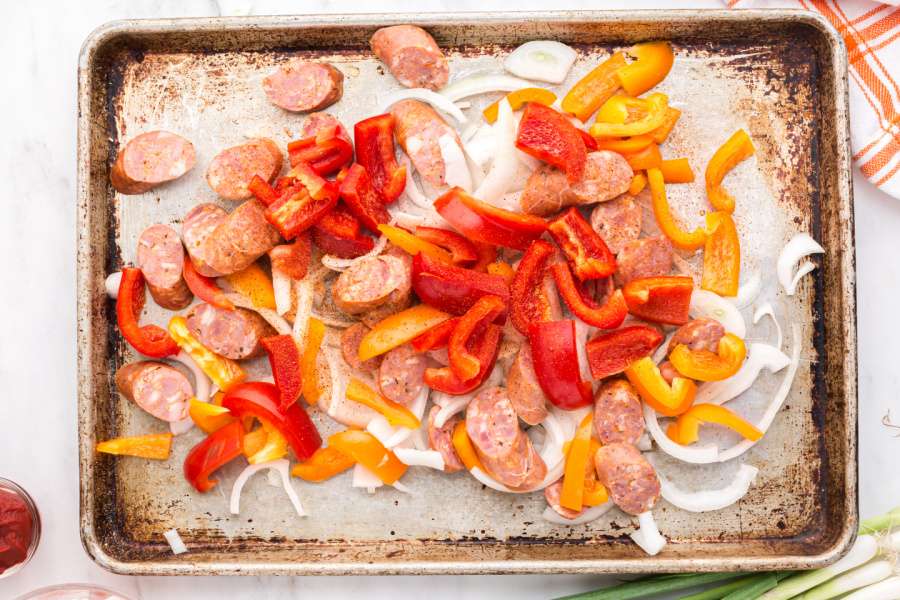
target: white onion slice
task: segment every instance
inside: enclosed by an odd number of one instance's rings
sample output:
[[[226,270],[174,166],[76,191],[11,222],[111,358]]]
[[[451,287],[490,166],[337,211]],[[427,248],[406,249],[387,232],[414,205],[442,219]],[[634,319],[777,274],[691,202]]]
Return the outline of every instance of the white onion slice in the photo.
[[[783,248],[777,260],[777,274],[779,281],[789,296],[794,294],[799,279],[795,278],[794,269],[798,262],[803,258],[812,254],[821,254],[825,252],[824,248],[807,233],[803,232],[794,236]],[[814,264],[811,269],[804,264],[805,274],[812,270]]]
[[[465,142],[465,150],[472,160],[482,168],[489,164],[494,157],[497,146],[497,131],[491,124],[483,123],[480,127],[475,130],[471,138]]]
[[[243,487],[252,475],[261,470],[271,469],[277,471],[281,477],[282,486],[287,494],[290,501],[299,516],[307,516],[298,497],[290,482],[290,476],[288,471],[289,465],[288,461],[284,458],[247,466],[236,479],[232,489],[230,500],[230,512],[233,514],[239,514],[240,510],[240,495]]]
[[[173,528],[164,532],[163,534],[171,549],[173,554],[177,555],[188,552],[188,550],[180,535],[177,530]]]
[[[504,61],[503,67],[514,75],[528,79],[558,84],[564,81],[577,57],[576,51],[570,47],[558,41],[542,40],[534,40],[525,43],[516,48]]]
[[[344,271],[358,261],[380,255],[386,246],[387,242],[386,236],[380,235],[372,249],[364,255],[350,259],[339,258],[332,255],[326,255],[321,258],[321,263],[330,270],[337,271]]]
[[[782,330],[779,322],[775,316],[773,307],[770,302],[766,302],[758,307],[754,313],[752,320],[753,324],[757,324],[764,316],[769,316],[774,324],[776,331],[776,342],[775,347],[780,351],[783,340]]]
[[[314,297],[314,287],[312,281],[308,277],[301,280],[295,280],[294,287],[297,307],[292,329],[291,334],[301,353],[306,343],[307,333],[313,305]]]
[[[726,331],[742,339],[746,338],[746,325],[743,317],[735,305],[719,295],[707,290],[695,289],[691,296],[689,313],[692,318],[706,317],[711,318],[721,323]]]
[[[403,493],[413,495],[413,490],[398,480],[394,482],[391,486],[398,491]]]
[[[643,432],[635,444],[635,447],[642,452],[646,452],[652,450],[652,440],[650,436],[645,432]]]
[[[554,524],[568,526],[580,525],[591,522],[598,519],[614,507],[614,503],[610,500],[602,504],[584,509],[578,516],[572,519],[567,519],[548,506],[542,514],[542,518],[547,521]]]
[[[117,299],[119,286],[120,288],[122,274],[121,271],[117,271],[108,275],[104,283],[106,293],[109,298],[113,299]]]
[[[378,114],[386,113],[392,105],[406,99],[415,99],[430,104],[435,108],[451,116],[461,124],[466,122],[466,117],[460,108],[445,96],[428,89],[422,88],[412,88],[396,91],[379,101]]]
[[[499,102],[498,118],[494,126],[496,134],[496,143],[493,160],[489,171],[474,195],[479,199],[490,204],[495,204],[508,192],[516,176],[519,162],[515,146],[516,128],[511,107],[508,101],[505,97]]]
[[[247,297],[235,292],[225,293],[225,297],[229,300],[236,306],[248,309],[256,312],[274,328],[278,334],[291,334],[291,325],[280,315],[276,311],[263,307],[256,307]]]
[[[419,466],[434,469],[442,472],[444,468],[444,461],[440,452],[433,450],[420,450],[413,448],[394,448],[393,451],[399,461],[409,466]]]
[[[191,356],[182,349],[172,359],[182,363],[190,370],[194,378],[195,385],[194,388],[194,397],[201,402],[208,402],[211,396],[211,384],[209,379],[206,375],[199,367]]]
[[[748,354],[747,358],[737,373],[731,377],[721,381],[707,382],[700,385],[694,402],[698,403],[722,404],[735,398],[751,387],[764,368],[774,374],[781,370],[790,364],[790,358],[778,349],[768,344],[756,343],[751,343],[748,348]]]
[[[731,482],[723,488],[712,490],[701,490],[693,492],[684,491],[678,487],[664,476],[654,464],[661,489],[661,496],[672,505],[685,511],[697,513],[719,510],[735,503],[746,495],[758,472],[756,467],[745,464],[741,465]]]
[[[668,353],[668,347],[671,340],[674,336],[677,330],[672,330],[674,331],[669,332],[665,339],[656,350],[652,356],[652,361],[658,365],[665,359]]]
[[[381,479],[370,470],[357,462],[354,467],[351,486],[355,488],[363,488],[367,489],[368,493],[373,494],[377,488],[383,485]]]
[[[791,281],[789,293],[788,295],[793,295],[795,292],[800,280],[806,275],[813,271],[816,267],[816,265],[809,261],[803,261],[798,267]]]
[[[457,186],[470,193],[472,192],[472,178],[464,152],[456,136],[448,133],[441,136],[438,140],[439,149],[445,165],[445,183],[449,186]]]
[[[276,311],[280,316],[284,316],[291,308],[291,278],[285,273],[273,265],[271,271],[274,296]]]
[[[414,167],[408,157],[404,156],[400,159],[406,168],[406,185],[404,189],[404,194],[416,205],[422,208],[429,209],[433,209],[432,203],[419,188],[412,176],[414,171]]]
[[[645,424],[647,430],[661,451],[684,462],[695,464],[705,464],[716,462],[719,453],[716,445],[701,445],[697,444],[689,446],[678,444],[666,435],[658,421],[658,415],[654,409],[645,404],[643,408]]]
[[[532,82],[505,74],[493,73],[482,73],[472,75],[456,81],[442,89],[439,93],[443,96],[454,102],[463,98],[489,92],[508,92],[529,87],[534,87]]]
[[[415,430],[404,427],[397,427],[391,426],[383,415],[376,415],[366,426],[366,430],[374,436],[387,448],[391,449],[408,440]],[[423,418],[429,395],[431,389],[424,385],[419,394],[413,401],[410,406],[410,410],[421,422]]]
[[[740,284],[738,294],[732,298],[727,298],[739,308],[742,308],[752,303],[760,293],[762,284],[761,276],[758,271],[754,271],[744,283]]]
[[[192,419],[188,416],[181,420],[169,422],[170,432],[175,436],[181,435],[193,429],[194,423]]]
[[[465,410],[469,403],[474,397],[475,393],[456,396],[449,395],[442,392],[435,392],[434,403],[441,408],[435,415],[434,422],[435,427],[441,427],[453,416]]]
[[[325,325],[336,328],[345,329],[350,327],[358,322],[345,319],[341,319],[331,315],[324,315],[313,309],[311,313],[311,316],[322,322]]]
[[[334,418],[339,407],[345,399],[345,390],[346,383],[340,372],[340,368],[338,365],[338,359],[333,348],[328,347],[324,349],[325,358],[329,368],[329,373],[331,388],[331,394],[327,408],[327,413],[330,417]]]
[[[639,525],[639,529],[629,535],[633,541],[649,555],[653,556],[659,553],[666,544],[666,540],[660,533],[653,517],[652,512],[648,511],[638,515]]]
[[[586,345],[590,332],[590,326],[579,319],[575,318],[575,334],[576,350],[581,379],[590,383],[594,379],[591,373],[587,356]]]

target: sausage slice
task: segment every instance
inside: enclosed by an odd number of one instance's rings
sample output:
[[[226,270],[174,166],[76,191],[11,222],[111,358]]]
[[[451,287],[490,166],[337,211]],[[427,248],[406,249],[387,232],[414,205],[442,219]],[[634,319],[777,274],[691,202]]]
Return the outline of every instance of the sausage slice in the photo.
[[[670,242],[664,236],[655,236],[626,242],[616,256],[617,268],[614,278],[618,286],[623,286],[634,279],[667,275],[671,272],[673,264],[673,250]]]
[[[699,318],[690,321],[677,329],[669,342],[667,349],[667,355],[679,344],[687,345],[691,351],[706,350],[717,354],[719,341],[725,334],[724,326],[719,322],[710,318]]]
[[[595,453],[594,464],[599,481],[606,487],[612,500],[624,511],[634,516],[652,509],[660,495],[660,484],[654,469],[635,446],[627,443],[613,443],[600,447]]]
[[[186,376],[176,369],[161,362],[149,361],[142,361],[124,365],[118,369],[114,378],[119,391],[145,411],[158,418],[170,422],[178,421],[188,417],[189,401],[193,394],[192,387]]]
[[[519,350],[507,374],[507,391],[510,400],[519,418],[529,425],[536,425],[542,422],[548,413],[546,398],[538,382],[534,369],[533,360],[529,343],[524,343]]]
[[[144,230],[139,237],[136,261],[144,276],[151,294],[158,305],[169,310],[180,310],[189,305],[193,297],[182,275],[184,260],[184,249],[177,233],[170,226],[155,224]]]
[[[207,262],[210,269],[222,275],[227,275],[244,269],[275,246],[280,240],[279,234],[266,220],[263,206],[258,200],[252,199],[244,202],[219,223],[205,241],[201,254]]]
[[[378,58],[387,65],[389,70],[404,87],[422,87],[436,91],[446,85],[449,77],[449,64],[432,36],[422,28],[411,25],[398,25],[378,29],[370,39],[371,48]]]
[[[237,360],[251,358],[261,355],[264,351],[259,341],[264,337],[274,335],[275,331],[264,319],[255,312],[241,308],[230,310],[221,309],[206,303],[201,303],[192,307],[186,315],[187,326],[191,334],[212,351],[224,357]]]
[[[627,380],[621,379],[611,379],[605,381],[599,389],[595,397],[593,422],[595,431],[600,442],[605,445],[618,442],[634,444],[638,441],[644,430],[644,423],[641,403],[637,392]]]
[[[365,325],[361,323],[356,323],[343,331],[341,335],[340,342],[341,352],[344,360],[350,368],[357,371],[370,372],[377,370],[381,364],[384,356],[380,355],[364,361],[360,361],[358,353],[361,340],[370,329]]]
[[[632,196],[626,193],[612,200],[597,204],[592,212],[590,221],[593,229],[597,232],[614,254],[618,254],[626,243],[638,239],[640,235],[642,224],[642,209]]]
[[[352,142],[347,131],[339,120],[331,114],[324,112],[313,112],[308,115],[304,121],[301,130],[300,138],[302,139],[316,136],[321,131],[327,128],[334,127],[338,127],[338,136],[352,144]]]
[[[493,387],[484,390],[475,396],[467,406],[466,417],[466,427],[468,435],[479,454],[487,459],[498,459],[509,455],[521,441],[519,437],[521,433],[516,413],[505,389],[500,387]]]
[[[141,194],[163,183],[179,178],[194,166],[196,159],[195,151],[191,142],[176,134],[164,131],[152,131],[137,136],[128,142],[118,155],[110,171],[110,180],[114,188],[122,194]]]
[[[263,88],[269,101],[285,110],[295,112],[307,112],[320,110],[338,101],[343,94],[343,74],[331,64],[312,62],[297,58],[283,65],[263,80]]]
[[[519,201],[523,212],[541,216],[546,216],[556,213],[569,206],[603,202],[613,199],[627,191],[633,176],[631,168],[622,156],[610,151],[597,151],[588,153],[584,176],[581,181],[570,185],[564,172],[548,165],[541,165],[529,177]]]
[[[281,170],[283,161],[282,152],[273,141],[267,138],[258,138],[224,150],[214,157],[207,170],[206,179],[211,189],[222,198],[229,200],[242,200],[250,198],[252,195],[247,186],[256,174],[269,183]]]
[[[378,382],[381,393],[390,400],[408,406],[418,397],[424,386],[424,374],[428,361],[425,355],[414,352],[409,344],[404,344],[385,353],[384,358],[378,370]]]
[[[437,187],[445,185],[446,168],[439,141],[443,136],[448,135],[462,148],[458,135],[431,106],[413,98],[397,102],[390,110],[395,119],[395,132],[398,142],[406,153],[421,176],[432,185]]]
[[[210,267],[206,260],[206,251],[205,244],[207,239],[219,225],[227,218],[228,214],[222,207],[211,203],[203,203],[192,208],[185,216],[182,223],[182,239],[195,269],[202,275],[209,277],[217,277],[221,275]]]
[[[451,473],[459,471],[463,469],[464,465],[457,453],[452,441],[452,435],[455,428],[461,419],[456,415],[447,419],[442,427],[436,427],[434,423],[435,418],[441,407],[433,405],[428,415],[428,430],[429,448],[439,451],[444,461],[444,472]]]
[[[407,286],[411,276],[409,270],[403,260],[397,257],[382,255],[358,260],[338,276],[331,290],[333,301],[340,310],[348,314],[357,314],[371,310],[388,302],[394,292]]]

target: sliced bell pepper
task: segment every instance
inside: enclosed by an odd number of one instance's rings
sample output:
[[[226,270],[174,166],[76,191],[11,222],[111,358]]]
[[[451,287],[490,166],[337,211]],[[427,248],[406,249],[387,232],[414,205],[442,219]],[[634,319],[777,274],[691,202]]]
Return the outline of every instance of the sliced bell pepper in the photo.
[[[663,340],[663,336],[656,328],[644,325],[633,325],[602,334],[589,341],[586,345],[587,360],[594,379],[602,379],[622,372],[635,361],[651,355]]]
[[[667,109],[665,119],[662,125],[651,132],[650,135],[657,144],[661,144],[666,140],[682,114],[680,110],[669,106]]]
[[[634,154],[641,151],[654,144],[654,137],[650,134],[644,134],[628,138],[620,139],[602,139],[596,142],[598,150],[609,150],[624,155]]]
[[[204,373],[218,386],[220,390],[227,391],[244,381],[247,375],[237,362],[217,354],[202,345],[190,332],[184,317],[176,315],[170,321],[168,327],[169,332],[179,347],[190,355]]]
[[[677,444],[688,445],[699,440],[699,426],[701,422],[717,424],[730,428],[746,439],[757,442],[764,434],[752,424],[730,410],[723,406],[705,403],[693,405],[687,412],[680,415],[675,423],[668,429],[667,433]]]
[[[309,164],[314,171],[322,176],[333,174],[353,160],[353,146],[345,137],[340,136],[341,125],[331,127],[325,127],[313,136],[290,142],[287,147],[290,163],[292,167],[302,162]]]
[[[652,143],[638,151],[632,153],[624,154],[626,160],[634,172],[641,171],[651,168],[660,168],[663,161],[657,143]]]
[[[492,322],[506,310],[505,303],[500,297],[490,295],[479,298],[471,308],[463,315],[451,333],[448,343],[448,354],[451,370],[462,380],[468,380],[476,376],[480,371],[482,366],[479,358],[469,351],[472,339],[485,327]]]
[[[745,130],[739,129],[716,151],[707,166],[705,174],[706,190],[709,201],[716,210],[730,213],[734,211],[735,198],[722,187],[722,182],[726,174],[738,164],[755,153],[755,148],[749,136]]]
[[[691,350],[687,345],[679,344],[669,353],[669,359],[674,367],[682,376],[701,381],[718,381],[726,379],[736,374],[743,364],[747,351],[743,340],[728,332],[719,340],[717,354],[706,350]]]
[[[279,391],[280,397],[279,407],[283,411],[296,402],[302,391],[302,378],[300,353],[296,343],[291,335],[283,334],[270,337],[262,338],[260,342],[268,356],[275,384]]]
[[[660,228],[665,235],[676,247],[686,250],[695,250],[703,246],[706,240],[706,232],[703,227],[698,227],[692,232],[685,231],[677,223],[670,209],[666,195],[664,179],[661,169],[651,168],[646,172],[650,187],[654,214]]]
[[[610,276],[615,272],[616,264],[615,257],[599,235],[584,218],[577,208],[572,207],[560,216],[552,220],[548,227],[550,234],[566,255],[576,276],[581,280],[599,279]]]
[[[636,173],[633,177],[630,185],[629,186],[628,193],[632,196],[636,196],[646,187],[647,183],[647,176],[643,173]]]
[[[474,271],[481,272],[487,272],[487,266],[498,259],[498,249],[495,245],[484,243],[477,241],[473,241],[476,251],[478,257],[476,263],[467,268],[469,268]]]
[[[438,213],[442,216],[456,229],[471,240],[495,246],[502,246],[524,251],[529,243],[543,234],[547,226],[542,218],[501,209],[480,201],[458,187],[455,187],[434,201],[434,206]]]
[[[253,262],[243,270],[225,276],[225,278],[235,291],[248,298],[255,307],[267,308],[272,310],[276,309],[273,285],[270,278],[258,263]]]
[[[527,103],[532,102],[548,106],[552,105],[556,100],[556,95],[551,91],[545,88],[531,87],[533,88],[525,88],[508,93],[505,97],[514,111],[519,109]],[[487,122],[492,124],[498,119],[499,104],[502,98],[493,103],[483,110],[483,116]]]
[[[245,457],[249,458],[261,450],[266,444],[268,436],[268,431],[261,426],[256,429],[246,432],[243,439],[243,453]],[[251,423],[257,419],[252,418]]]
[[[460,317],[454,317],[436,325],[411,340],[410,344],[415,351],[420,353],[442,348],[446,347],[449,341],[451,333],[460,320]]]
[[[296,178],[292,176],[283,176],[276,179],[273,187],[276,192],[280,195],[284,192],[290,187],[296,184]]]
[[[389,424],[399,427],[405,427],[411,429],[418,429],[421,424],[420,420],[405,406],[389,399],[377,392],[357,378],[351,378],[346,387],[346,398],[364,405],[374,410],[386,418]]]
[[[393,244],[413,256],[422,253],[434,259],[444,263],[453,263],[451,254],[442,248],[417,236],[402,228],[390,225],[378,225],[378,231],[383,235]]]
[[[315,405],[321,393],[318,382],[317,358],[325,332],[325,324],[315,318],[310,318],[307,331],[307,335],[301,359],[302,394],[308,404]]]
[[[138,317],[143,307],[145,296],[144,278],[140,269],[132,267],[123,267],[116,303],[116,312],[118,329],[129,344],[140,353],[150,357],[161,358],[178,353],[179,347],[175,340],[161,327],[154,325],[139,326]]]
[[[308,273],[311,260],[312,248],[312,243],[309,231],[305,231],[297,236],[291,244],[283,244],[276,246],[268,252],[273,271],[277,269],[292,279],[303,279]]]
[[[450,367],[436,368],[426,368],[424,376],[425,384],[435,390],[452,395],[459,395],[468,393],[477,388],[484,380],[494,367],[499,351],[499,345],[502,334],[502,328],[493,324],[488,326],[474,336],[466,349],[477,358],[481,367],[479,373],[473,378],[469,380],[461,380]]]
[[[222,309],[227,310],[232,310],[235,308],[233,303],[227,299],[225,293],[217,284],[215,278],[205,277],[197,272],[190,257],[185,255],[183,266],[183,277],[188,287],[193,294],[205,302]]]
[[[406,168],[398,165],[395,154],[393,128],[394,130],[394,117],[389,113],[368,118],[354,125],[354,133],[357,162],[364,167],[370,178],[374,187],[386,203],[391,203],[397,200],[405,188],[406,180]]]
[[[324,252],[342,258],[354,258],[365,254],[374,248],[374,239],[360,232],[360,222],[349,212],[341,206],[337,206],[327,213],[313,226],[312,235],[313,242]]]
[[[663,125],[666,121],[666,116],[668,104],[668,99],[664,94],[654,93],[644,99],[632,98],[625,96],[616,96],[611,99],[616,102],[611,106],[622,106],[626,112],[630,109],[643,112],[644,116],[636,121],[628,122],[619,122],[598,120],[590,129],[590,134],[596,138],[612,138],[629,137],[649,133]],[[601,114],[598,118],[608,119],[608,114]],[[605,104],[609,105],[610,100]]]
[[[359,220],[361,224],[372,232],[376,232],[379,225],[389,223],[390,215],[384,205],[384,201],[374,187],[368,174],[364,167],[358,163],[350,166],[340,184],[340,195],[350,212]]]
[[[273,187],[264,179],[256,173],[246,187],[254,196],[266,206],[273,204],[280,197],[280,192]]]
[[[620,326],[628,314],[628,308],[621,290],[616,290],[608,297],[603,305],[599,305],[588,296],[584,294],[579,284],[572,275],[569,265],[565,263],[557,263],[551,267],[556,286],[569,310],[576,316],[587,324],[604,329],[614,329]]]
[[[308,460],[295,464],[291,471],[292,475],[307,481],[316,483],[324,481],[349,469],[355,464],[353,458],[329,446],[319,448]]]
[[[254,452],[248,455],[247,459],[250,464],[258,464],[284,458],[288,453],[288,444],[287,440],[279,431],[265,420],[261,420],[261,428],[266,435],[263,445]]]
[[[310,457],[316,449],[321,446],[321,437],[305,410],[297,403],[292,404],[285,411],[279,407],[280,395],[277,386],[266,382],[255,381],[241,384],[229,390],[223,399],[222,405],[230,410],[235,417],[253,416],[269,424],[285,437],[298,460],[304,460]]]
[[[620,88],[620,81],[616,76],[616,72],[627,65],[623,52],[617,52],[608,59],[592,70],[572,87],[563,99],[561,105],[562,111],[574,115],[584,123]]]
[[[150,434],[141,436],[117,438],[101,442],[96,445],[96,451],[116,455],[125,455],[151,459],[164,460],[169,458],[173,435],[172,433],[163,433],[161,434]]]
[[[477,261],[479,257],[478,252],[474,244],[470,241],[456,232],[445,229],[421,226],[417,226],[415,232],[417,237],[430,243],[440,247],[450,252],[452,263],[461,266],[468,266]]]
[[[243,445],[244,428],[240,421],[236,420],[209,435],[190,450],[185,459],[183,469],[185,479],[201,493],[211,490],[218,482],[209,478],[210,474],[242,453]]]
[[[659,166],[661,172],[665,183],[690,183],[694,181],[695,177],[687,158],[680,158],[678,159],[662,160]]]
[[[578,182],[583,178],[587,157],[587,149],[579,131],[567,117],[551,108],[538,103],[527,103],[519,126],[515,144],[518,149],[526,153],[563,170],[566,174],[569,182]]]
[[[696,385],[692,380],[681,377],[675,377],[670,386],[662,376],[659,369],[650,357],[644,357],[634,362],[624,371],[627,378],[637,391],[645,403],[663,416],[677,416],[687,411],[692,405],[696,392]]]
[[[549,400],[557,407],[568,410],[586,406],[593,402],[591,383],[581,379],[576,347],[575,324],[574,320],[562,320],[532,324],[529,335],[535,373],[541,388]]]
[[[510,297],[509,287],[502,277],[459,267],[440,262],[420,253],[413,258],[411,281],[413,289],[423,303],[455,315],[461,315],[467,312],[480,297],[487,295],[499,296],[506,302]],[[505,314],[498,318],[498,324],[505,322]]]
[[[426,304],[420,304],[389,316],[377,323],[371,330],[366,333],[360,342],[358,353],[360,361],[364,362],[369,359],[382,354],[409,341],[438,324],[450,319],[451,315]]]
[[[624,286],[623,293],[630,312],[635,316],[646,320],[673,325],[684,325],[689,319],[689,309],[693,286],[693,278],[678,276],[659,276],[632,280]]]
[[[266,209],[265,217],[274,226],[285,239],[291,240],[312,226],[336,206],[339,196],[338,187],[323,179],[304,163],[300,163],[291,171],[292,175],[302,174],[297,183],[286,189],[278,199]]]
[[[734,221],[728,212],[719,211],[706,214],[707,230],[708,234],[704,249],[703,266],[701,281],[701,289],[709,290],[722,296],[736,296],[739,288],[740,266],[741,259],[739,238]]]
[[[452,441],[454,449],[467,470],[470,471],[477,467],[484,472],[484,467],[481,462],[473,445],[467,434],[465,420],[462,420],[456,424],[452,433]]]
[[[490,263],[487,267],[487,273],[501,276],[510,285],[515,275],[515,272],[509,264],[503,261],[497,261]]]
[[[593,458],[601,445],[596,439],[590,438],[589,460],[586,469],[588,473],[585,477],[583,500],[583,505],[587,507],[597,506],[606,502],[609,500],[608,493],[605,487],[596,477],[593,464]]]
[[[384,483],[389,485],[395,483],[407,471],[407,465],[399,461],[395,455],[381,444],[376,438],[366,431],[349,429],[333,434],[328,440],[328,446],[344,454],[371,471]]]
[[[226,408],[209,402],[202,402],[192,397],[189,404],[189,416],[197,427],[207,434],[212,433],[235,420],[234,418]]]
[[[531,324],[553,320],[559,316],[554,314],[555,304],[550,296],[551,291],[543,284],[548,261],[555,253],[553,246],[545,240],[535,240],[531,244],[519,263],[510,286],[510,317],[515,327],[522,333],[527,335]]]
[[[576,511],[582,510],[584,504],[585,472],[589,462],[594,459],[590,453],[593,424],[593,412],[588,412],[577,427],[566,455],[562,487],[560,495],[560,506]]]
[[[628,50],[628,54],[637,59],[617,71],[617,76],[623,89],[631,96],[639,96],[655,86],[665,78],[671,69],[674,61],[674,54],[670,43],[662,41],[637,44]]]

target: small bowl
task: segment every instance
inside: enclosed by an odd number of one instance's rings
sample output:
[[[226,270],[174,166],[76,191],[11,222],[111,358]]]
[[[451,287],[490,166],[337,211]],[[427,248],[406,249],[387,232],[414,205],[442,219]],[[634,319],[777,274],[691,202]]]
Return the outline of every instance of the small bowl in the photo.
[[[17,598],[16,600],[128,600],[127,597],[114,591],[102,587],[89,584],[85,584],[69,583],[71,584],[55,585],[35,590]]]
[[[23,500],[30,514],[32,521],[32,538],[27,550],[25,559],[21,562],[7,569],[2,573],[0,573],[0,580],[12,575],[20,570],[27,564],[34,554],[40,541],[41,529],[41,522],[39,513],[36,504],[29,494],[20,486],[11,480],[0,478],[0,490],[14,494]]]

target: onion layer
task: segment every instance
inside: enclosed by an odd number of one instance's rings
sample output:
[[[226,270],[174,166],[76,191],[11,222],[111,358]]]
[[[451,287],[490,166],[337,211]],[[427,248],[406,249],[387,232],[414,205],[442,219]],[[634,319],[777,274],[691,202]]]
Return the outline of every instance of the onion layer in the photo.
[[[460,99],[484,93],[497,91],[508,92],[528,87],[533,87],[532,83],[524,79],[504,74],[491,73],[481,73],[472,75],[456,81],[442,89],[439,93],[446,98],[454,102]]]
[[[810,272],[816,266],[811,263],[804,263],[795,276],[794,269],[798,262],[803,258],[812,254],[821,254],[825,252],[824,248],[807,233],[803,232],[794,236],[783,248],[777,260],[777,273],[779,281],[789,296],[794,294],[800,277]]]
[[[240,495],[243,487],[252,475],[261,470],[270,469],[277,471],[281,478],[282,485],[291,503],[299,516],[307,516],[296,493],[290,483],[290,476],[288,471],[289,465],[288,461],[284,458],[253,465],[249,465],[240,473],[233,486],[230,501],[230,512],[233,514],[239,514],[240,510]]]
[[[584,524],[598,519],[609,511],[614,505],[613,501],[608,501],[602,504],[584,509],[581,514],[572,519],[567,519],[548,506],[541,515],[544,520],[559,525],[571,526]]]
[[[685,511],[698,513],[719,510],[733,504],[742,498],[748,491],[758,472],[756,467],[745,464],[741,465],[731,482],[726,486],[719,489],[688,492],[682,490],[664,476],[654,464],[661,488],[661,496],[672,505]]]
[[[386,97],[379,103],[378,114],[386,113],[392,105],[406,99],[416,99],[430,104],[439,110],[451,116],[461,124],[466,122],[466,115],[450,100],[446,96],[424,88],[411,88],[394,92]]]
[[[504,61],[504,68],[514,75],[528,79],[558,84],[563,82],[577,57],[576,51],[567,45],[557,41],[543,40],[534,40],[525,43],[516,48]]]
[[[273,265],[271,270],[272,276],[272,281],[276,311],[282,317],[291,309],[291,278],[282,271]]]
[[[512,109],[507,99],[503,98],[499,103],[498,118],[494,128],[496,136],[493,160],[489,171],[479,186],[474,195],[481,200],[489,204],[494,204],[501,200],[510,189],[518,171],[519,162],[515,145],[516,133],[516,127]]]
[[[692,318],[707,317],[715,320],[721,323],[726,331],[742,339],[746,338],[746,325],[743,317],[740,313],[735,304],[712,292],[700,289],[696,289],[692,292],[689,313]]]
[[[419,466],[431,468],[442,472],[444,468],[444,461],[440,452],[433,450],[420,450],[413,448],[398,448],[392,449],[399,461],[409,466]]]
[[[447,186],[458,186],[467,192],[471,193],[472,189],[472,178],[464,152],[455,136],[450,134],[444,134],[438,140],[439,148],[445,167],[445,182]]]
[[[182,554],[188,551],[188,550],[177,530],[173,528],[164,532],[163,534],[169,545],[174,555]]]
[[[698,389],[695,403],[703,403],[722,404],[735,398],[751,387],[763,368],[774,374],[781,370],[790,364],[790,358],[778,349],[768,344],[756,343],[751,343],[748,348],[748,356],[744,363],[735,375],[725,380],[703,383]]]
[[[647,511],[638,515],[639,525],[639,529],[630,535],[633,541],[649,555],[652,556],[658,554],[667,543],[665,539],[660,533],[651,512]]]

